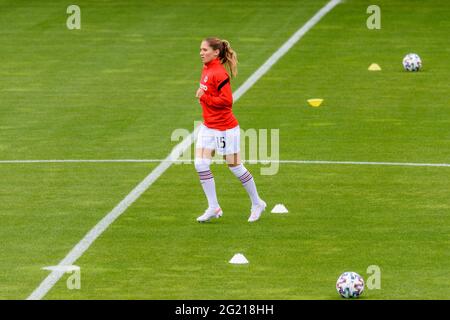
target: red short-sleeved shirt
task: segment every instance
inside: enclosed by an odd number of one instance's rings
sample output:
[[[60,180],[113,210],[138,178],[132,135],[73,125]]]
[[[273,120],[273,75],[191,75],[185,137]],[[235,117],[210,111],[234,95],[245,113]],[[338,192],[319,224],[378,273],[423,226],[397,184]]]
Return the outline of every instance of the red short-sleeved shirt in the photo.
[[[210,128],[220,130],[222,131],[236,127],[238,123],[232,112],[232,108],[233,100],[229,76],[225,68],[220,62],[219,58],[217,58],[204,65],[200,81],[200,86],[205,92],[200,99],[203,111],[204,125]]]

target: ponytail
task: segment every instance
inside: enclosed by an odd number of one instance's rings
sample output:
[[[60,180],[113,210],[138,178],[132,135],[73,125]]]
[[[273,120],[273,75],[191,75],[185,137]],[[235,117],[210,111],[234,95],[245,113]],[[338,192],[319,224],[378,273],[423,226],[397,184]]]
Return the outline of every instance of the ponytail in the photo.
[[[232,77],[236,77],[238,72],[237,69],[237,62],[238,64],[237,56],[236,52],[232,49],[228,41],[226,40],[222,40],[223,50],[223,55],[221,59],[222,64],[224,64],[231,74]]]
[[[226,68],[231,76],[232,77],[236,77],[238,72],[237,67],[238,62],[236,53],[231,47],[230,43],[226,40],[222,40],[218,38],[212,37],[214,38],[208,38],[204,40],[215,50],[219,50],[219,58],[221,62]]]

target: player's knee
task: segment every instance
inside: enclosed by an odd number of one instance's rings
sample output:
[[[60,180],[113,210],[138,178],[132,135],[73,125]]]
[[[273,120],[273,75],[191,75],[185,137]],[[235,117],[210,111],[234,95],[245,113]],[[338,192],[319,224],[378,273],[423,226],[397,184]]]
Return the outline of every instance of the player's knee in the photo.
[[[197,172],[201,172],[206,171],[210,169],[211,159],[207,158],[195,158],[194,164]]]
[[[229,168],[233,173],[236,177],[240,177],[245,174],[248,170],[246,168],[243,164],[238,164],[240,165],[233,166],[229,166]]]

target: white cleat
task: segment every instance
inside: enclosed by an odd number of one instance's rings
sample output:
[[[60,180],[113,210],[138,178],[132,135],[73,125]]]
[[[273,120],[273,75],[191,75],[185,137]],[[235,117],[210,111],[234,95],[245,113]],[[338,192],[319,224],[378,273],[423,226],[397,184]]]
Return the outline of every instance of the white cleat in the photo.
[[[198,222],[204,222],[208,221],[213,218],[220,218],[223,214],[223,212],[221,208],[212,209],[208,208],[203,215],[199,216],[197,219]]]
[[[251,210],[251,214],[248,220],[248,222],[254,222],[260,219],[260,217],[262,213],[265,209],[267,205],[263,200],[260,200],[260,202],[258,205],[252,206]]]

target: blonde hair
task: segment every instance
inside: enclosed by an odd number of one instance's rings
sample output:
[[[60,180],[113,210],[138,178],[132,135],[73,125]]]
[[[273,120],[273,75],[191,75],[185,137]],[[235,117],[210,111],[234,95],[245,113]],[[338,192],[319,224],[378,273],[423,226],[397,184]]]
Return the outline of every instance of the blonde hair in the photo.
[[[219,50],[219,58],[221,62],[225,66],[229,73],[232,77],[236,77],[238,72],[237,67],[238,61],[236,52],[232,49],[230,44],[227,40],[223,40],[219,38],[215,37],[212,37],[204,39],[209,45],[213,50]]]

